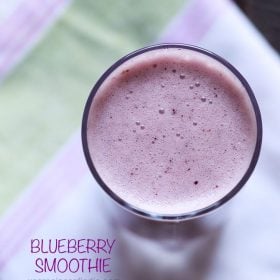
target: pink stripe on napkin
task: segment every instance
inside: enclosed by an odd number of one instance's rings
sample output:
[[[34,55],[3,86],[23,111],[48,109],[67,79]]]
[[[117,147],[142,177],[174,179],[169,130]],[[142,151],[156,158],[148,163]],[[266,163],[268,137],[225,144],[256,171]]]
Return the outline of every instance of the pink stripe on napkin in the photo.
[[[178,43],[197,44],[202,38],[209,30],[217,18],[228,8],[229,0],[217,0],[213,1],[205,0],[192,0],[188,5],[173,21],[165,31],[159,40],[160,42],[173,43]]]
[[[17,5],[18,6],[11,15],[2,22],[0,26],[0,82],[4,79],[18,62],[21,61],[26,54],[42,36],[48,28],[58,17],[65,8],[70,2],[70,0],[59,0],[37,1],[35,0],[31,1],[25,0]]]
[[[56,205],[83,179],[89,172],[84,159],[79,135],[75,135],[56,157],[39,176],[30,187],[26,194],[5,217],[0,224],[0,244],[1,248],[0,255],[0,271],[5,264],[17,251],[23,243],[40,225]]]

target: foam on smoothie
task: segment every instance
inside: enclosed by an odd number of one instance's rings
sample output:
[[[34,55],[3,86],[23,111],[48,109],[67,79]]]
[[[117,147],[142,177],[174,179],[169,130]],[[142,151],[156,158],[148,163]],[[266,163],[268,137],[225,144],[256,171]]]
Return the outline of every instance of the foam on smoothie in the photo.
[[[243,176],[251,161],[256,143],[256,120],[253,108],[245,88],[232,72],[218,61],[201,53],[184,49],[167,48],[147,52],[130,59],[113,71],[97,91],[90,108],[87,127],[87,137],[90,154],[95,168],[108,187],[118,196],[127,202],[143,210],[163,214],[179,214],[203,208],[218,201],[234,188]]]

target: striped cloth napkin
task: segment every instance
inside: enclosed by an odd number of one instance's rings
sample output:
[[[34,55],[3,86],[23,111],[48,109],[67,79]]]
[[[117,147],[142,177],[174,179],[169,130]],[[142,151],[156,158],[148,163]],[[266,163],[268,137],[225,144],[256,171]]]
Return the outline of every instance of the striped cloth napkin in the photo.
[[[272,49],[258,32],[231,1],[223,0],[210,1],[206,0],[193,0],[183,9],[160,36],[159,42],[178,42],[198,45],[208,49],[226,58],[246,77],[257,97],[263,117],[264,133],[263,149],[256,169],[246,186],[234,200],[227,223],[212,251],[207,246],[200,248],[200,256],[189,265],[190,255],[170,251],[125,232],[117,233],[109,222],[103,208],[102,199],[106,200],[89,172],[84,160],[79,133],[75,134],[15,203],[0,222],[0,280],[43,279],[175,279],[216,279],[261,279],[278,280],[280,276],[280,226],[277,215],[280,211],[280,192],[279,185],[280,151],[278,143],[280,136],[280,97],[279,93],[280,83],[280,63],[278,54]],[[93,273],[35,273],[35,259],[39,256],[30,253],[30,242],[32,238],[44,239],[91,238],[101,238],[116,239],[117,248],[112,256],[112,272],[107,274]],[[201,255],[208,256],[206,264],[202,262]],[[129,269],[133,271],[133,278],[127,276]],[[186,252],[192,250],[186,246]],[[196,251],[192,251],[191,255],[196,255]]]

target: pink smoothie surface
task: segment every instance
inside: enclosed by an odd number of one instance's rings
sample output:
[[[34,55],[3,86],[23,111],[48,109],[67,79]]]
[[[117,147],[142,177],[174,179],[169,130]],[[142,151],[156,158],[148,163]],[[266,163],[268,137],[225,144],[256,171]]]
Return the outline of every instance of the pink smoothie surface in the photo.
[[[87,126],[87,137],[89,150],[94,166],[104,182],[115,194],[128,203],[144,211],[162,214],[178,215],[206,207],[220,200],[235,187],[244,175],[252,159],[256,143],[257,131],[255,113],[245,88],[236,76],[225,66],[210,56],[191,50],[172,48],[147,51],[128,60],[112,72],[97,91],[90,108]]]

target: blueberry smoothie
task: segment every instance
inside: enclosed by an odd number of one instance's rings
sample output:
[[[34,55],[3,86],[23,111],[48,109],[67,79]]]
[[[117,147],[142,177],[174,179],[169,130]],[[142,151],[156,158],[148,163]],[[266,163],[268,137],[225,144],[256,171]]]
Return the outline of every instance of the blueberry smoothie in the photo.
[[[92,162],[101,179],[115,195],[134,207],[152,213],[171,215],[179,215],[204,208],[218,201],[234,189],[246,172],[252,160],[256,145],[257,133],[257,123],[252,103],[244,86],[232,71],[219,61],[203,53],[183,48],[159,48],[142,53],[127,60],[110,73],[100,86],[91,102],[88,115],[86,135],[89,152]]]

